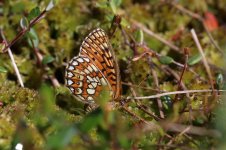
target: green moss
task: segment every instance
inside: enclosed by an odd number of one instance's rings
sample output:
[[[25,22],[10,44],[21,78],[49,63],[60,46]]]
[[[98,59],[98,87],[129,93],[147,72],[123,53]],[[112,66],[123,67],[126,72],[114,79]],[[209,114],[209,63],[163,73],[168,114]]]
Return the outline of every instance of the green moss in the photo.
[[[120,67],[122,81],[127,83],[122,88],[123,97],[155,95],[164,91],[178,91],[178,80],[182,72],[183,67],[178,67],[173,60],[184,65],[186,58],[182,51],[185,46],[190,48],[188,56],[190,58],[199,53],[189,29],[194,28],[197,33],[210,67],[212,75],[222,74],[222,86],[225,85],[225,54],[220,53],[213,45],[203,27],[201,22],[166,3],[152,0],[147,1],[143,0],[98,0],[94,1],[70,0],[58,0],[57,4],[31,29],[32,35],[27,33],[11,47],[17,65],[26,88],[20,88],[14,69],[7,53],[0,53],[0,149],[14,149],[17,143],[22,143],[25,149],[123,149],[155,149],[173,148],[202,149],[224,147],[224,142],[220,143],[218,138],[207,137],[206,135],[200,136],[187,133],[150,130],[135,117],[119,108],[109,112],[105,108],[107,101],[99,101],[102,107],[86,115],[84,104],[78,101],[65,86],[64,75],[67,62],[79,52],[79,48],[86,35],[94,28],[102,27],[107,33],[111,26],[114,15],[118,14],[122,16],[121,29],[117,28],[110,40]],[[165,111],[168,106],[165,99],[163,106],[166,123],[176,123],[186,125],[193,125],[205,129],[213,128],[214,123],[224,138],[225,134],[223,129],[224,121],[218,116],[224,116],[224,112],[215,105],[223,101],[222,92],[212,97],[212,93],[190,93],[188,97],[184,94],[179,96],[179,100],[175,100],[175,95],[166,96],[171,98],[170,111]],[[8,1],[0,3],[0,19],[1,25],[8,42],[12,41],[21,29],[20,20],[24,17],[31,19],[30,11],[37,7],[43,12],[50,0],[40,1],[21,0],[23,1]],[[201,15],[207,11],[216,14],[219,26],[211,34],[218,45],[225,52],[225,35],[224,22],[225,14],[224,7],[226,3],[222,1],[184,1],[177,1],[181,6]],[[201,60],[190,66],[184,73],[182,80],[184,87],[180,90],[210,89],[209,77]],[[144,119],[153,123],[160,124],[153,115],[160,119],[160,104],[154,99],[138,100],[132,100],[125,104],[129,111]],[[177,53],[168,46],[134,25],[133,20],[139,22],[152,31],[181,49],[181,54]],[[145,55],[137,61],[133,61],[134,57],[139,56],[147,52],[146,46],[166,58],[173,58],[169,63],[160,63],[156,56]],[[145,113],[137,104],[152,115]],[[104,93],[100,100],[107,98]],[[30,39],[32,39],[35,47],[33,47]],[[46,58],[39,63],[40,58]],[[52,81],[58,81],[57,85]],[[217,111],[217,120],[215,115]]]

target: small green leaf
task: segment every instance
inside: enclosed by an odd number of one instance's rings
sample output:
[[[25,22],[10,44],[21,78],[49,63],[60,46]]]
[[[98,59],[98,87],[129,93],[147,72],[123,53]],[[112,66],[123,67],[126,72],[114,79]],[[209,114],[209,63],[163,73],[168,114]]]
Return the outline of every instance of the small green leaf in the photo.
[[[55,6],[56,2],[55,0],[51,0],[47,6],[46,9],[46,11],[49,11],[50,10]]]
[[[55,60],[54,57],[53,57],[49,55],[47,56],[45,56],[42,61],[42,64],[46,64],[45,65],[54,61]]]
[[[135,32],[135,37],[137,40],[138,41],[141,43],[143,43],[144,37],[143,32],[140,28],[139,30]]]
[[[4,67],[0,66],[0,73],[7,73],[7,71]]]
[[[202,58],[203,57],[199,54],[197,54],[188,59],[188,65],[193,65],[198,63]]]
[[[161,56],[159,59],[160,63],[165,64],[170,64],[174,61],[173,58],[172,58],[168,56]]]
[[[39,7],[36,7],[32,9],[28,15],[28,19],[29,21],[35,18],[40,15],[40,11]]]
[[[120,5],[122,1],[120,0],[110,0],[110,6],[114,14],[116,14],[117,10]]]
[[[39,41],[39,40],[38,36],[36,32],[32,27],[28,33],[28,38],[29,36],[28,41],[28,42],[31,47],[33,47],[33,45],[34,43],[34,47],[38,47]],[[33,44],[32,43],[33,41]]]
[[[224,82],[223,75],[220,73],[219,73],[216,78],[216,84],[218,89],[222,89],[223,85],[223,80]]]
[[[20,24],[21,28],[23,29],[27,29],[29,25],[27,18],[23,17],[22,19],[21,17]]]

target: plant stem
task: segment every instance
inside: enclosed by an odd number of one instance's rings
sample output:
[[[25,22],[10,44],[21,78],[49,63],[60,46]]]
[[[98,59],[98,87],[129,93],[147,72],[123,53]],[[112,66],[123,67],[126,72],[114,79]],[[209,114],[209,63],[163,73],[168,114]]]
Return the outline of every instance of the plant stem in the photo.
[[[226,92],[226,90],[212,90],[207,89],[203,90],[192,90],[176,91],[163,93],[149,96],[133,97],[129,97],[126,99],[135,99],[139,100],[140,98],[140,100],[145,99],[153,99],[158,98],[163,96],[172,95],[179,94],[194,93],[203,93],[214,92],[212,91],[217,92]]]
[[[10,48],[6,48],[9,50],[7,50],[12,63],[14,69],[19,82],[22,88],[23,86],[24,88],[24,86],[20,73],[18,68],[15,62],[15,61],[14,57]],[[5,43],[6,47],[8,46],[8,45],[7,41],[5,37],[2,29],[0,29],[1,35]]]

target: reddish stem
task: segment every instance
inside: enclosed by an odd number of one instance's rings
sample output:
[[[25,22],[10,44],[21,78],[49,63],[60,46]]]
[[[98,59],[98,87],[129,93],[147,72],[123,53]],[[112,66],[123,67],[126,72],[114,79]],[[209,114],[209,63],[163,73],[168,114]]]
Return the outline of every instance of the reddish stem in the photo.
[[[27,28],[23,28],[12,41],[7,44],[9,45],[5,45],[7,46],[2,50],[3,53],[8,51],[7,50],[7,49],[12,46],[15,42],[19,40],[23,35],[29,31],[31,27],[32,27],[44,16],[47,11],[45,10],[41,13],[40,14],[40,15],[35,18],[35,19],[31,21]]]

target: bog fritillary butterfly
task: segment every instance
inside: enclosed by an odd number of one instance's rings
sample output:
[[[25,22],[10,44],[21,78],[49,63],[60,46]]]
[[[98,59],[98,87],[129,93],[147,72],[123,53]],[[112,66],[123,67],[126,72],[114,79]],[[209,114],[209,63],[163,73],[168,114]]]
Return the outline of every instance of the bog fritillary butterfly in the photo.
[[[95,99],[99,96],[101,91],[103,90],[104,86],[107,87],[107,90],[110,90],[113,100],[118,100],[121,95],[121,82],[120,78],[118,65],[113,51],[109,42],[108,36],[103,29],[97,28],[90,33],[85,39],[82,43],[79,54],[80,55],[76,56],[71,60],[66,68],[66,85],[70,90],[77,98],[79,100],[85,103],[93,103]]]

